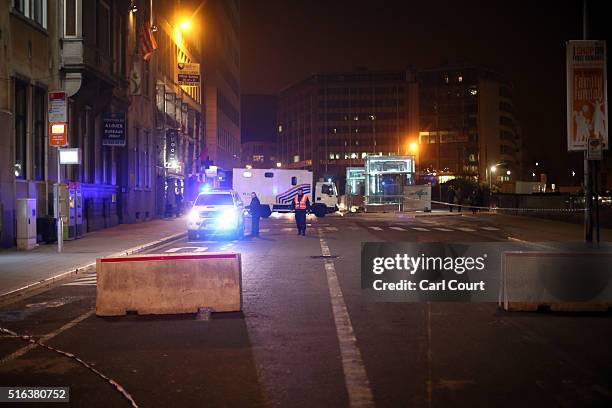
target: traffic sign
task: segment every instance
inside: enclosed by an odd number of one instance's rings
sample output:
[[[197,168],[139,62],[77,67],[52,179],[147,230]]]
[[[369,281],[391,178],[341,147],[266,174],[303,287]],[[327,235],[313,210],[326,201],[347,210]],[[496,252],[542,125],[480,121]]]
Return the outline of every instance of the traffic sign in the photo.
[[[67,130],[68,126],[67,123],[49,123],[49,145],[59,147],[67,145]]]
[[[48,93],[48,123],[64,123],[68,122],[67,107],[67,96],[66,92],[62,91],[53,91]]]

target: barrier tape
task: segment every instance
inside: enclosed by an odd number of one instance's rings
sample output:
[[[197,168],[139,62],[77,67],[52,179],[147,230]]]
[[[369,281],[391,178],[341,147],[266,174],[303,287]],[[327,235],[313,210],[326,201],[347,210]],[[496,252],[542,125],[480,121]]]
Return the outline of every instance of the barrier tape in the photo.
[[[8,329],[0,327],[0,334],[7,335],[13,338],[18,338],[31,344],[37,345],[64,356],[74,360],[112,385],[122,396],[128,400],[133,408],[139,408],[138,404],[134,400],[130,394],[121,385],[111,378],[105,375],[75,355],[53,347],[43,343],[40,341],[35,339],[31,336],[27,335],[22,335]]]
[[[587,210],[585,209],[547,208],[527,208],[505,207],[493,207],[479,206],[467,204],[458,204],[439,201],[431,200],[424,200],[402,196],[381,196],[383,197],[398,198],[402,200],[402,203],[371,203],[367,205],[400,205],[405,201],[419,201],[417,202],[429,201],[430,203],[445,206],[459,207],[469,209],[477,209],[491,211],[523,211],[527,212],[531,211],[536,212],[553,212],[572,213],[583,212]]]
[[[449,203],[438,201],[433,201],[432,199],[431,203],[439,204],[446,206],[461,207],[471,209],[473,208],[478,209],[485,209],[489,211],[523,211],[560,212],[584,212],[586,209],[575,209],[553,208],[527,208],[505,207],[491,207],[479,206],[460,204]],[[413,200],[420,201],[422,200],[411,199],[407,200]]]

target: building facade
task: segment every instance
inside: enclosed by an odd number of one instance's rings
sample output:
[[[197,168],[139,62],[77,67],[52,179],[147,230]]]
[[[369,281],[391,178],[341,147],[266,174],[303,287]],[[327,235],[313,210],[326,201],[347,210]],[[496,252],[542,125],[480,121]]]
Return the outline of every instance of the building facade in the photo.
[[[253,141],[249,142],[242,143],[242,166],[250,166],[261,169],[277,167],[277,163],[282,163],[278,161],[277,149],[278,145],[274,142],[258,141]]]
[[[268,168],[275,167],[279,163],[277,135],[277,97],[274,95],[242,95],[241,102],[241,125],[242,153],[241,157],[243,166],[250,165],[255,168]]]
[[[409,86],[414,80],[414,75],[408,71],[378,72],[359,70],[351,72],[314,74],[302,81],[286,88],[280,92],[278,114],[279,155],[283,167],[313,170],[316,179],[322,177],[343,180],[346,174],[346,168],[363,166],[367,154],[391,155],[404,154],[406,149],[406,135],[412,131],[416,132],[416,123],[409,123],[409,113],[417,102]]]
[[[240,44],[239,40],[240,26],[240,3],[236,0],[210,0],[205,3],[202,12],[203,70],[204,129],[206,146],[204,154],[208,164],[224,170],[229,170],[241,164],[240,154],[241,144],[240,119]]]
[[[202,61],[203,39],[199,36],[191,36],[182,29],[176,4],[160,0],[52,0],[46,1],[12,0],[0,2],[0,121],[3,125],[0,154],[0,245],[13,246],[15,241],[17,199],[36,198],[38,221],[55,217],[54,185],[58,179],[58,148],[49,146],[48,125],[48,92],[60,90],[67,93],[67,147],[80,149],[80,164],[61,165],[59,176],[78,197],[74,205],[82,210],[78,218],[82,233],[123,223],[138,222],[176,212],[176,193],[183,194],[186,200],[197,191],[197,182],[203,181],[206,162],[204,91],[201,83],[190,86],[179,85],[177,75],[182,64]],[[196,24],[203,19],[206,11],[184,1],[181,6]],[[232,49],[237,49],[237,28],[227,23],[217,28],[232,31],[216,35],[232,37]],[[240,145],[231,151],[239,153]],[[237,105],[237,92],[232,102]]]
[[[455,177],[470,178],[486,183],[491,176],[493,183],[514,180],[520,173],[521,138],[513,101],[513,87],[496,73],[483,68],[467,66],[448,66],[420,71],[414,84],[418,98],[418,110],[414,110],[410,121],[418,121],[418,135],[414,135],[414,141],[418,144],[417,165],[421,175],[446,179]]]
[[[2,136],[0,140],[0,246],[11,246],[15,243],[17,198],[37,198],[37,216],[46,216],[52,208],[53,180],[57,177],[56,155],[54,150],[48,147],[47,128],[47,93],[60,87],[59,65],[59,44],[60,28],[57,24],[58,1],[48,1],[33,2],[22,0],[0,2],[0,118]]]
[[[347,167],[363,167],[366,155],[414,155],[417,159],[417,176],[423,182],[443,182],[455,177],[470,178],[486,183],[491,175],[493,184],[512,180],[520,174],[521,142],[520,126],[515,116],[512,85],[491,70],[478,67],[460,67],[447,66],[421,71],[318,73],[280,91],[278,115],[279,157],[284,167],[313,170],[316,177],[344,179]]]

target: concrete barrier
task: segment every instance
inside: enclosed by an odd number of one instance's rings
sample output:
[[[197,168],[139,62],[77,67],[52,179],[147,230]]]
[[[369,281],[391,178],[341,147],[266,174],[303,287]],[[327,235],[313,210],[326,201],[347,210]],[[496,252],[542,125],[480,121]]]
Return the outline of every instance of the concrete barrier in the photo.
[[[612,307],[612,254],[597,252],[573,253],[551,252],[505,252],[502,257],[502,275],[499,294],[499,306],[511,311],[535,311],[542,306],[554,311],[605,311]]]
[[[100,316],[111,316],[124,315],[128,312],[136,312],[140,314],[160,314],[195,313],[201,308],[208,308],[215,312],[225,312],[240,311],[242,306],[241,267],[240,253],[208,253],[206,254],[172,254],[101,258],[96,262],[97,279],[96,314]]]

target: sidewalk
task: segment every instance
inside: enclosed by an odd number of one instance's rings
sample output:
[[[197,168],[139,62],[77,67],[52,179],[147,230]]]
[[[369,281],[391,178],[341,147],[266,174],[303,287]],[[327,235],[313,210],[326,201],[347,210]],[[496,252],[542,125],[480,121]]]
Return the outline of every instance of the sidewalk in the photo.
[[[62,254],[57,254],[57,244],[42,244],[36,249],[29,251],[17,251],[16,249],[0,250],[0,299],[9,292],[43,281],[63,273],[69,272],[95,262],[96,258],[126,251],[134,252],[144,245],[172,239],[178,235],[186,233],[186,223],[184,218],[161,219],[135,224],[123,224],[86,234],[83,238],[72,241],[65,241]]]

